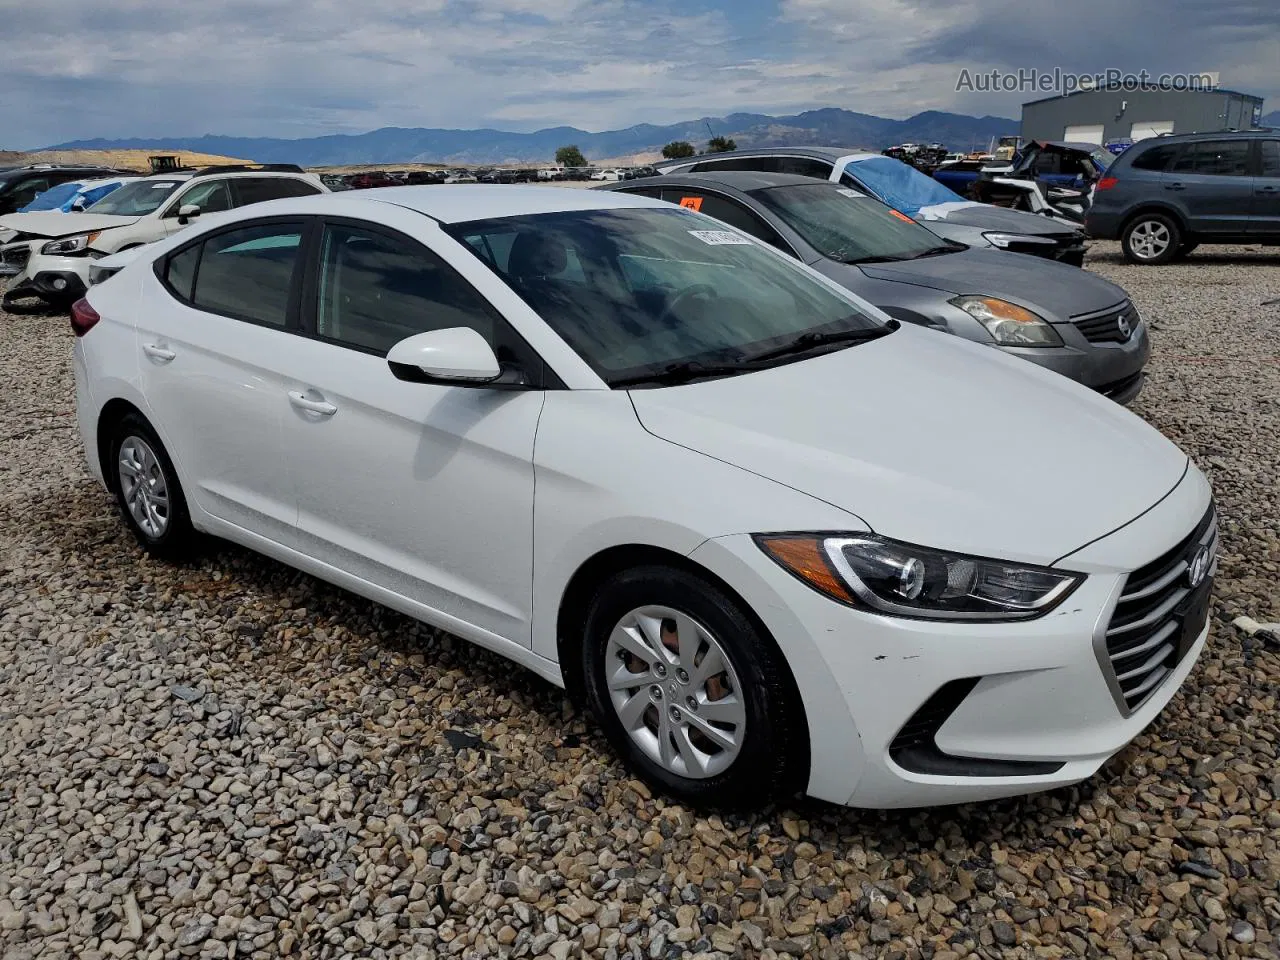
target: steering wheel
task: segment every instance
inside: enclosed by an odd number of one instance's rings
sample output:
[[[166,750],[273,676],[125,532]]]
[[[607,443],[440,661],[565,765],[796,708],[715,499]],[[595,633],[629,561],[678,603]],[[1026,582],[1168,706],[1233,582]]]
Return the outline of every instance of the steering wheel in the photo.
[[[715,289],[708,284],[698,283],[685,288],[672,299],[657,319],[657,324],[661,326],[666,325],[669,318],[676,313],[678,308],[683,306],[687,301],[699,296],[705,297],[709,299],[718,299],[718,295]]]

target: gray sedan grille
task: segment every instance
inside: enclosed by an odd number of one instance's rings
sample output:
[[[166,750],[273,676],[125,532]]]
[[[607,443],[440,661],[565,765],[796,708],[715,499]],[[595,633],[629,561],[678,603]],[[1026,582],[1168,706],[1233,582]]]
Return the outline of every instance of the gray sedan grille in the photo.
[[[1127,301],[1120,305],[1098,313],[1081,317],[1073,318],[1073,322],[1082,335],[1091,343],[1123,343],[1128,341],[1138,326],[1140,319],[1135,308]]]
[[[1197,527],[1176,547],[1128,576],[1104,637],[1107,666],[1127,714],[1138,708],[1171,674],[1203,627],[1218,542],[1216,514],[1212,506]],[[1192,588],[1188,575],[1202,546],[1207,547],[1209,560],[1203,583]]]

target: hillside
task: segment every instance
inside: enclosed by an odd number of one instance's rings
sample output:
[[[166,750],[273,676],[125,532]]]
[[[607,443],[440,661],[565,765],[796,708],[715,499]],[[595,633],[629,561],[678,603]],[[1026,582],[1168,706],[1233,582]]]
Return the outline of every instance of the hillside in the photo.
[[[828,108],[787,116],[740,113],[661,126],[648,124],[595,133],[568,126],[549,128],[525,134],[490,129],[464,130],[389,127],[357,135],[334,135],[293,140],[205,135],[194,138],[91,140],[61,144],[49,149],[108,150],[127,148],[153,152],[165,149],[234,156],[252,156],[260,162],[292,162],[310,166],[424,162],[471,163],[548,162],[558,146],[576,143],[590,160],[655,152],[671,140],[687,140],[699,146],[708,139],[708,124],[717,134],[734,138],[740,147],[805,144],[832,145],[878,149],[903,141],[942,142],[952,149],[965,150],[987,143],[991,137],[1017,132],[1018,121],[995,117],[974,117],[931,110],[900,121],[834,108]]]
[[[206,166],[254,162],[220,154],[199,152],[174,147],[171,141],[158,141],[153,148],[128,148],[118,147],[91,149],[60,147],[28,152],[0,151],[0,166],[11,166],[42,163],[105,166],[113,169],[149,172],[148,156],[154,154],[178,154],[184,164],[195,166]]]

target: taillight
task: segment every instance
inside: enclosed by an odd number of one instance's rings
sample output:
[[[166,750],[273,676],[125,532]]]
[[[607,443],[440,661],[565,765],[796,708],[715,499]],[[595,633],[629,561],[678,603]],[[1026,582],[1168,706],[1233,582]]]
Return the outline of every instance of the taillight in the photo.
[[[81,298],[72,305],[70,319],[70,325],[76,337],[82,337],[98,323],[101,318],[97,311],[90,305],[86,299]]]
[[[1114,177],[1103,177],[1096,183],[1096,191],[1103,191],[1111,189],[1119,183],[1118,178]]]

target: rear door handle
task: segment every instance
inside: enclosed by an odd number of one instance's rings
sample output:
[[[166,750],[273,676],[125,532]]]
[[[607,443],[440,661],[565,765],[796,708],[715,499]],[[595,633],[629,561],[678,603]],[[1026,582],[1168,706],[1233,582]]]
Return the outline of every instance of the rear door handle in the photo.
[[[165,364],[175,359],[176,353],[173,351],[155,344],[144,344],[142,348],[145,355],[150,359],[161,364]]]
[[[1257,188],[1259,193],[1273,193],[1280,192],[1280,186],[1270,185]]]
[[[1173,182],[1165,185],[1165,189],[1169,190],[1180,191],[1186,188],[1184,186],[1181,182]]]
[[[291,404],[297,409],[326,417],[334,415],[337,411],[337,406],[326,401],[308,398],[303,392],[292,391],[287,394]]]

